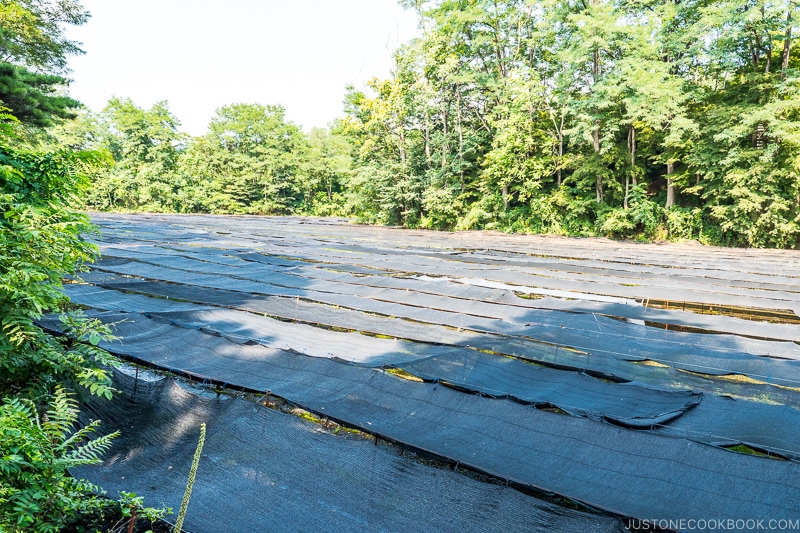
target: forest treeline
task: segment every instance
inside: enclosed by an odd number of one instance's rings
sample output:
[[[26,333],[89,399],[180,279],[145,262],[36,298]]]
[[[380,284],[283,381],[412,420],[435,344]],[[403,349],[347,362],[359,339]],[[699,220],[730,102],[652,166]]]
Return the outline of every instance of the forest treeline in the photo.
[[[392,78],[371,80],[365,90],[346,89],[343,117],[328,128],[307,133],[286,120],[282,107],[240,103],[218,109],[205,136],[192,138],[180,133],[178,122],[164,101],[146,110],[123,98],[113,98],[101,113],[84,115],[62,128],[58,137],[81,147],[106,147],[115,164],[96,173],[90,204],[92,208],[184,212],[345,215],[370,223],[441,229],[478,229],[655,239],[693,239],[722,245],[788,247],[800,246],[800,58],[794,43],[799,3],[795,0],[402,0],[419,15],[421,36],[397,50]]]

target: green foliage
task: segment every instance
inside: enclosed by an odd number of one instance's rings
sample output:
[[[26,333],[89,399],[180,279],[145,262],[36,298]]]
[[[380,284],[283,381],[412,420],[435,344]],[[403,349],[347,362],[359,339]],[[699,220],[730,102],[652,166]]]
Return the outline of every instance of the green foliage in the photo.
[[[485,195],[479,200],[471,204],[469,209],[463,217],[459,218],[456,228],[458,230],[483,229],[497,229],[499,223],[502,206],[502,199],[499,193]]]
[[[450,189],[440,189],[428,188],[423,193],[422,208],[426,214],[423,217],[420,222],[420,227],[432,229],[448,230],[453,229],[457,222],[459,213],[459,204],[454,190]]]
[[[621,236],[640,235],[651,240],[656,236],[656,232],[663,226],[664,216],[664,209],[647,197],[644,190],[641,186],[634,186],[630,193],[630,205],[628,209],[617,208],[604,213],[599,222],[601,232],[608,236],[617,237]]]
[[[721,244],[797,247],[800,202],[798,173],[800,119],[796,53],[788,28],[799,7],[795,2],[693,1],[677,3],[593,1],[583,2],[470,0],[406,2],[420,17],[424,35],[398,52],[393,78],[370,83],[371,94],[350,90],[346,102],[348,134],[359,150],[357,175],[371,168],[347,191],[362,220],[439,228],[495,228],[510,231],[645,238],[698,239]],[[418,218],[401,216],[410,211],[397,185],[416,182]]]
[[[68,389],[75,388],[109,399],[113,392],[107,369],[115,360],[97,345],[111,338],[110,331],[97,320],[89,320],[79,312],[61,313],[60,336],[51,335],[39,325],[45,315],[62,312],[68,301],[61,291],[62,277],[78,273],[80,266],[94,259],[98,250],[83,237],[94,232],[88,217],[77,210],[90,183],[89,173],[99,177],[112,152],[85,151],[104,133],[103,127],[85,128],[92,118],[85,114],[74,123],[61,126],[59,147],[46,151],[31,151],[31,143],[53,143],[53,138],[38,129],[75,116],[71,109],[80,104],[64,94],[67,55],[81,53],[76,43],[64,38],[64,26],[83,24],[89,15],[76,0],[0,0],[0,209],[0,398],[0,532],[55,532],[72,525],[78,528],[99,528],[106,514],[118,514],[143,507],[125,494],[121,505],[100,496],[101,489],[85,481],[72,478],[67,469],[96,463],[117,433],[92,438],[99,421],[77,428],[78,406]],[[161,133],[170,128],[160,113],[161,126],[147,131],[154,144],[145,147],[129,136],[135,126],[113,132],[128,142],[122,149],[146,148],[146,153],[135,153],[152,165],[175,162],[173,140]],[[117,100],[114,109],[118,125],[127,126],[136,119],[132,104]],[[163,165],[150,174],[159,174]]]
[[[534,233],[563,234],[565,231],[562,225],[563,217],[557,199],[549,196],[538,196],[530,202],[529,219],[529,228]]]
[[[305,149],[305,140],[296,126],[285,121],[285,110],[279,106],[264,106],[257,104],[235,104],[219,108],[209,124],[208,140],[211,158],[210,164],[217,175],[216,181],[219,192],[229,198],[229,203],[236,203],[245,212],[264,214],[291,214],[302,202],[303,192],[298,174],[300,165],[299,152]]]
[[[39,413],[33,401],[7,397],[0,406],[0,498],[0,530],[12,532],[22,531],[55,532],[84,515],[108,506],[109,502],[99,497],[100,489],[85,481],[72,478],[67,469],[99,462],[99,456],[109,448],[116,432],[89,440],[99,424],[96,420],[78,430],[72,431],[77,419],[77,402],[59,385],[54,390],[45,414]]]
[[[66,70],[66,56],[83,53],[77,42],[71,41],[64,37],[64,25],[81,25],[89,19],[89,13],[75,0],[60,0],[56,2],[44,0],[1,0],[0,5],[0,55],[6,61],[41,71],[62,72]]]
[[[10,109],[14,116],[24,123],[39,127],[47,127],[53,125],[53,118],[67,119],[76,117],[71,109],[80,106],[79,102],[61,93],[61,88],[66,84],[66,80],[60,76],[36,73],[15,65],[5,62],[0,62],[0,102]]]
[[[64,25],[81,25],[88,19],[89,13],[74,0],[62,0],[55,2],[40,0],[1,0],[0,5],[0,95],[0,104],[10,109],[13,115],[25,124],[37,127],[49,127],[55,120],[75,117],[70,109],[79,106],[79,102],[62,94],[68,82],[61,74],[66,73],[66,56],[82,53],[77,43],[64,38]]]
[[[394,71],[388,79],[372,79],[364,90],[346,88],[345,117],[330,128],[305,135],[285,120],[282,107],[240,103],[219,109],[204,138],[182,138],[164,103],[147,112],[117,98],[97,117],[82,118],[84,147],[105,148],[116,157],[116,167],[96,174],[90,205],[98,208],[189,212],[348,215],[362,222],[448,230],[468,228],[648,239],[674,238],[738,246],[800,247],[800,53],[794,43],[800,6],[795,0],[688,0],[680,2],[589,0],[585,2],[546,0],[417,0],[402,2],[419,15],[423,35],[397,50]]]
[[[83,114],[67,136],[63,128],[59,133],[63,141],[71,141],[82,149],[93,149],[105,152],[110,156],[112,164],[93,169],[93,186],[87,199],[91,206],[103,209],[141,209],[147,211],[183,212],[188,210],[183,206],[182,197],[191,188],[182,175],[176,172],[181,143],[186,139],[178,130],[180,124],[168,109],[166,102],[157,102],[148,111],[137,107],[131,100],[113,97],[100,115]]]
[[[124,498],[120,504],[100,497],[100,488],[69,476],[69,468],[96,463],[116,434],[91,439],[99,423],[94,421],[76,430],[77,404],[66,388],[79,388],[90,394],[110,398],[113,391],[107,369],[115,360],[98,346],[101,340],[111,340],[110,330],[97,320],[89,320],[79,312],[62,313],[59,329],[64,335],[54,336],[43,330],[37,323],[45,314],[59,312],[67,302],[61,291],[62,276],[79,272],[78,265],[94,259],[97,250],[81,236],[93,232],[87,216],[73,209],[89,182],[77,169],[96,165],[97,154],[60,151],[42,153],[0,145],[0,332],[0,427],[0,531],[58,531],[71,524],[82,527],[105,523],[106,517],[128,512],[132,504]],[[153,513],[138,506],[148,516]]]
[[[37,153],[0,146],[0,304],[0,392],[32,390],[66,380],[90,389],[92,393],[110,395],[110,379],[98,366],[110,362],[109,355],[95,346],[100,336],[109,334],[95,321],[88,321],[79,315],[65,317],[66,324],[75,334],[75,340],[53,337],[45,333],[35,322],[45,313],[58,311],[65,301],[60,289],[62,276],[76,273],[79,264],[92,260],[96,253],[95,247],[83,239],[82,234],[91,233],[92,229],[87,216],[74,210],[78,192],[86,185],[84,179],[74,171],[75,156],[67,152]]]
[[[800,130],[800,78],[788,77],[783,82],[766,85],[775,95],[770,98],[764,94],[765,80],[763,75],[747,75],[729,84],[724,91],[734,97],[729,101],[717,97],[706,110],[708,119],[702,135],[697,141],[692,163],[704,165],[705,172],[700,172],[694,188],[704,200],[710,219],[717,225],[725,241],[735,245],[789,247],[797,247],[800,243],[800,143],[797,135]],[[760,127],[764,132],[760,140],[755,138]]]
[[[283,214],[297,213],[323,215],[344,214],[344,190],[351,173],[351,144],[339,134],[325,130],[314,130],[308,137],[286,119],[283,107],[254,104],[237,104],[220,108],[210,123],[208,135],[191,138],[179,132],[179,123],[169,110],[166,102],[158,102],[149,110],[139,108],[131,100],[114,97],[100,114],[83,114],[72,124],[60,127],[55,133],[62,141],[78,147],[108,153],[114,161],[111,165],[91,169],[93,186],[88,196],[88,206],[104,210],[138,210],[142,211]]]
[[[120,491],[120,498],[118,502],[121,512],[123,520],[133,517],[138,517],[146,519],[152,523],[172,513],[172,508],[152,508],[144,506],[144,498],[130,492]]]
[[[666,211],[666,228],[670,238],[680,240],[691,240],[695,239],[704,242],[708,242],[703,230],[704,226],[703,214],[701,208],[686,208],[674,207]]]
[[[303,207],[302,211],[319,216],[345,215],[345,199],[343,195],[351,174],[352,162],[351,152],[352,148],[346,138],[337,132],[324,129],[314,128],[308,136],[308,151],[304,154],[299,173],[305,178],[301,180],[303,192]]]

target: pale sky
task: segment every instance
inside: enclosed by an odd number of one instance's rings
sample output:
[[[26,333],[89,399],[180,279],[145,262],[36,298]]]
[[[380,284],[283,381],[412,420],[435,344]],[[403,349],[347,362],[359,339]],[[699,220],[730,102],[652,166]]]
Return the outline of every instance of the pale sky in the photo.
[[[393,50],[418,34],[416,14],[402,9],[395,0],[85,0],[81,2],[93,15],[84,26],[68,29],[68,38],[82,42],[86,55],[70,57],[70,95],[95,111],[101,110],[112,95],[131,98],[138,106],[148,108],[158,100],[168,100],[170,109],[182,122],[181,130],[194,135],[203,135],[216,107],[234,103],[282,104],[289,120],[305,128],[323,127],[342,114],[342,103],[347,83],[362,89],[371,77],[386,78],[391,72]]]

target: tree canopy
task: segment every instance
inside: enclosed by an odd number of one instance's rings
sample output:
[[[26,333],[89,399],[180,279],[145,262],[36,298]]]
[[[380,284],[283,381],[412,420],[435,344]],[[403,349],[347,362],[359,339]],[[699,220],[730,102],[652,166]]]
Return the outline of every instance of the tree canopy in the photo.
[[[114,154],[118,165],[99,179],[92,205],[100,208],[281,214],[347,214],[365,222],[442,229],[476,228],[629,238],[692,239],[723,245],[798,247],[800,241],[800,57],[795,45],[798,3],[794,0],[696,0],[673,2],[610,0],[507,0],[404,0],[404,6],[417,12],[423,35],[398,49],[391,78],[371,80],[364,89],[346,88],[343,117],[324,132],[305,133],[287,121],[282,107],[240,103],[220,108],[202,138],[179,137],[176,120],[168,120],[171,142],[159,145],[149,126],[137,122],[137,137],[172,154],[169,165],[145,173],[151,163],[146,153],[117,151],[125,129],[115,125],[112,136],[91,134]],[[113,100],[101,115],[83,118],[85,125],[117,122]],[[113,181],[122,171],[138,176]]]
[[[0,0],[0,104],[9,109],[13,115],[25,124],[40,127],[52,126],[54,119],[74,118],[71,108],[79,107],[80,103],[66,95],[64,88],[69,81],[62,76],[68,72],[67,61],[69,56],[83,53],[78,43],[64,37],[65,25],[81,25],[89,19],[89,13],[75,0]]]
[[[369,93],[350,90],[345,128],[358,149],[357,172],[361,177],[350,191],[360,197],[365,219],[438,228],[469,227],[591,235],[694,238],[723,244],[797,247],[800,229],[797,133],[800,129],[798,55],[793,44],[798,3],[790,0],[701,0],[686,2],[628,2],[624,0],[547,1],[446,0],[441,2],[405,1],[419,16],[424,35],[398,52],[393,79],[372,81]]]
[[[107,151],[114,165],[96,173],[89,201],[94,208],[178,212],[248,213],[271,214],[311,213],[325,215],[342,213],[345,201],[343,193],[351,164],[352,145],[339,134],[326,130],[317,130],[306,136],[297,125],[286,120],[284,107],[279,106],[243,103],[220,107],[212,118],[206,136],[191,138],[179,131],[179,123],[169,110],[166,102],[158,102],[149,110],[139,108],[131,100],[114,97],[100,113],[82,113],[78,119],[53,131],[60,141],[78,147]]]

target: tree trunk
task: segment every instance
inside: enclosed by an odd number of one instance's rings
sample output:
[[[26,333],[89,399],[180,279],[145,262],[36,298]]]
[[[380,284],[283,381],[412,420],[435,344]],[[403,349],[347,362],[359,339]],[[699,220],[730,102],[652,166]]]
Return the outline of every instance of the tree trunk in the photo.
[[[628,209],[629,203],[628,205],[630,186],[630,180],[633,179],[633,185],[636,186],[636,176],[635,172],[636,156],[636,147],[635,128],[632,124],[629,129],[628,142],[628,147],[630,155],[630,160],[631,170],[625,181],[625,193],[623,205],[623,209]]]
[[[507,210],[508,206],[508,197],[509,193],[508,190],[508,186],[507,184],[503,184],[501,192],[502,194],[502,198],[503,202],[504,210]]]
[[[630,134],[631,139],[630,143],[631,161],[631,168],[634,169],[636,162],[636,135],[635,128],[631,125]],[[633,186],[637,185],[636,174],[632,173]]]
[[[625,192],[623,204],[623,209],[627,210],[629,208],[629,204],[628,202],[629,198],[630,184],[630,177],[626,175],[625,184]]]
[[[505,79],[507,75],[506,66],[504,60],[503,46],[501,45],[499,21],[498,2],[494,1],[494,14],[495,16],[492,27],[494,35],[495,52],[498,63],[498,72],[505,85]]]
[[[561,188],[562,180],[562,173],[563,151],[563,134],[559,129],[558,135],[558,139],[559,143],[558,148],[558,157],[557,180],[557,187]]]
[[[770,73],[772,54],[773,53],[772,40],[768,40],[767,52],[766,57],[766,59],[767,57],[764,74],[768,74]]]
[[[401,125],[398,129],[399,144],[398,142],[400,159],[402,164],[405,165],[406,161],[406,156],[405,143],[404,132]]]
[[[429,112],[426,105],[425,114],[424,139],[426,159],[426,163],[429,170],[431,167],[431,156],[430,139],[430,135]]]
[[[458,155],[459,163],[459,180],[462,194],[464,191],[464,185],[463,142],[462,113],[461,115],[461,99],[460,86],[456,85],[457,109],[457,123],[459,143]]]
[[[751,50],[751,54],[753,58],[753,67],[754,72],[758,73],[762,47],[762,43],[761,38],[756,29],[753,27],[754,40],[754,44],[750,45]],[[764,8],[762,5],[761,13],[763,20],[764,14]],[[769,62],[769,58],[767,58],[767,62]]]
[[[593,58],[593,83],[597,83],[599,81],[600,73],[600,59],[599,50],[594,50],[592,60]],[[600,137],[598,121],[595,121],[595,128],[592,134],[593,138],[594,152],[599,155],[600,149]],[[596,198],[598,203],[603,202],[603,190],[602,177],[599,173],[596,178]]]
[[[598,203],[603,202],[603,191],[602,176],[598,172],[596,179],[596,199]],[[592,133],[593,137],[594,152],[598,155],[600,151],[599,127],[596,127]]]
[[[667,165],[667,197],[665,205],[667,209],[671,207],[675,204],[675,194],[674,185],[670,177],[674,171],[674,162],[668,162]]]
[[[456,115],[459,141],[459,150],[458,154],[460,159],[462,158],[463,148],[463,132],[462,125],[461,104],[461,100],[460,87],[456,84],[456,105],[457,117]]]
[[[560,124],[556,122],[552,109],[550,109],[550,117],[554,127],[554,129],[557,134],[558,144],[558,154],[556,174],[557,182],[557,187],[561,187],[562,181],[563,148],[563,133],[564,119],[563,108]]]
[[[750,47],[750,53],[753,65],[753,71],[756,72],[758,71],[759,54],[757,52],[751,44]]]
[[[443,132],[442,155],[442,169],[445,169],[447,164],[447,154],[449,150],[448,141],[448,108],[446,99],[443,99]]]
[[[787,23],[781,67],[781,80],[785,79],[786,73],[788,66],[791,48],[792,26],[792,10],[794,7],[794,3],[790,1],[789,9],[787,15]]]

